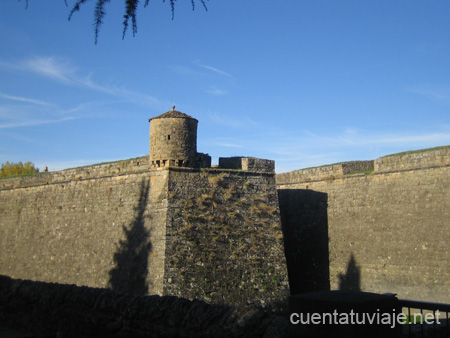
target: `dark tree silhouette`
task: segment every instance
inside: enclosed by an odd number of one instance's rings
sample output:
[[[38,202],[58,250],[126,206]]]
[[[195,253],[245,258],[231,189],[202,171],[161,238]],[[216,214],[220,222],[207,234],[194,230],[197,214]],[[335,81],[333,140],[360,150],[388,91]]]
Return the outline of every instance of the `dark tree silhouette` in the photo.
[[[147,276],[149,272],[148,267],[149,254],[151,250],[150,233],[146,228],[144,222],[144,214],[148,200],[150,185],[148,181],[143,180],[141,184],[140,198],[135,209],[135,219],[129,227],[123,226],[123,230],[125,234],[125,240],[121,240],[114,255],[115,266],[109,273],[109,285],[112,290],[131,294],[146,295],[148,291]]]
[[[123,33],[122,38],[124,38],[130,21],[131,20],[133,36],[137,33],[137,26],[136,13],[139,1],[140,0],[124,0],[125,6],[125,11],[123,25]],[[97,43],[98,36],[100,27],[103,23],[103,19],[106,13],[105,8],[106,3],[110,2],[110,0],[96,0],[94,16],[95,43]],[[80,10],[81,6],[91,0],[77,0],[75,4],[70,12],[69,17],[69,21],[75,12]],[[174,18],[175,8],[175,4],[176,0],[169,0],[170,5],[172,14],[172,21]],[[203,6],[207,11],[205,0],[199,0]],[[195,0],[190,0],[192,5],[192,9],[195,10]],[[145,0],[144,7],[147,7],[149,3],[149,0]],[[162,2],[166,2],[165,0]]]
[[[125,11],[123,25],[123,29],[122,40],[125,36],[126,32],[128,28],[129,22],[131,20],[133,35],[134,37],[137,32],[137,26],[136,13],[139,2],[139,0],[123,0],[125,5]],[[95,42],[97,44],[100,26],[102,25],[104,16],[106,15],[105,5],[111,1],[109,0],[96,0],[94,14],[94,20]],[[68,16],[69,22],[75,12],[79,11],[83,5],[92,0],[76,0],[76,2],[73,6]],[[175,2],[178,0],[169,0],[168,3],[170,4],[172,15],[172,20],[174,19],[175,9]],[[207,12],[207,7],[205,2],[210,0],[198,0],[203,6]],[[193,11],[195,8],[195,0],[190,0]],[[149,0],[145,0],[144,7],[147,7],[149,3]],[[25,0],[27,9],[29,0]],[[64,0],[67,7],[68,5],[67,0]],[[166,0],[161,1],[166,2]]]

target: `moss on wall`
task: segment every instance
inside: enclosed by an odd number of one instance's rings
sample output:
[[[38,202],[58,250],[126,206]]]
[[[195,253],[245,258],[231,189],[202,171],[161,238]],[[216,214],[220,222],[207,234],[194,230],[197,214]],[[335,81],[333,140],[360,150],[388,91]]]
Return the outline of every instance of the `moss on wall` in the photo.
[[[194,174],[182,172],[171,172],[169,191],[170,205],[169,216],[166,273],[171,282],[167,283],[166,293],[207,300],[217,303],[238,304],[273,304],[286,298],[288,289],[281,226],[273,175],[260,175],[243,172],[209,171],[205,170]]]

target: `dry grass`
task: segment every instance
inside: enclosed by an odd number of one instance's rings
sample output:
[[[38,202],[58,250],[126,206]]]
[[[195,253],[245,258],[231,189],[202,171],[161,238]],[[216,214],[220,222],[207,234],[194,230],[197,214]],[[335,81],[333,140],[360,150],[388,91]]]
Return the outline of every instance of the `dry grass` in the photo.
[[[277,209],[271,206],[264,202],[259,202],[258,205],[258,207],[266,213],[270,215],[276,213]]]
[[[221,179],[221,177],[217,176],[210,176],[209,175],[208,180],[211,185],[218,185],[218,184]]]

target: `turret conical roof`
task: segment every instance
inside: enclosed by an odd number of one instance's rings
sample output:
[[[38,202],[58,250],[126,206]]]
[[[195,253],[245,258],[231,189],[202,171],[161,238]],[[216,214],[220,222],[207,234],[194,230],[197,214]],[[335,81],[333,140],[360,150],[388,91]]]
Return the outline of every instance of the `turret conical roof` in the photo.
[[[149,121],[156,119],[171,118],[179,118],[192,119],[197,121],[198,120],[190,116],[179,111],[175,110],[175,106],[172,106],[172,110],[169,111],[155,117],[149,119]]]

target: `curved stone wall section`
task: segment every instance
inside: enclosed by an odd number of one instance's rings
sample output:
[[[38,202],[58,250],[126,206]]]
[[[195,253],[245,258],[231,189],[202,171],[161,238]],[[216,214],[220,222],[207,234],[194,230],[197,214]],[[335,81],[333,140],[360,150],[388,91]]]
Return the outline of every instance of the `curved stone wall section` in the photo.
[[[395,293],[401,298],[450,303],[450,252],[447,247],[450,242],[450,165],[449,149],[388,157],[378,160],[377,171],[371,174],[346,175],[339,177],[308,181],[306,177],[287,176],[290,180],[277,178],[279,195],[287,197],[280,201],[281,214],[290,217],[286,220],[293,234],[289,240],[297,236],[307,237],[312,244],[328,237],[328,246],[324,249],[329,259],[329,273],[331,289],[356,290],[383,293]],[[317,275],[323,272],[326,276],[327,271],[318,271]],[[297,244],[300,251],[306,249]],[[306,261],[305,268],[310,267]],[[298,203],[292,202],[295,197]]]
[[[375,161],[375,172],[382,172],[417,169],[444,166],[450,165],[450,148],[444,148],[435,150],[414,153],[394,156],[396,155],[382,157],[376,160]]]

